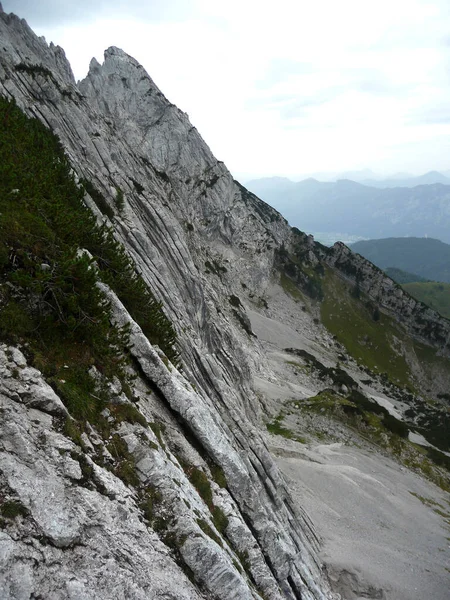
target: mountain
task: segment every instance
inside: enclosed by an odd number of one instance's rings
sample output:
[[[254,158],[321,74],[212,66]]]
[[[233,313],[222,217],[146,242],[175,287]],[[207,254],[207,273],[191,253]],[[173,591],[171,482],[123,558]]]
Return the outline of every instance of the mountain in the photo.
[[[296,183],[284,179],[281,186],[264,178],[247,183],[249,189],[278,210],[287,218],[290,224],[308,232],[344,232],[349,235],[371,238],[409,236],[431,236],[450,243],[450,186],[438,183],[408,187],[398,187],[379,189],[348,180],[340,180],[336,182],[320,182],[312,178]]]
[[[450,178],[447,176],[437,171],[431,171],[419,176],[411,176],[399,174],[399,176],[385,179],[376,179],[370,178],[360,181],[365,185],[380,188],[411,187],[415,187],[421,185],[430,185],[438,183],[446,185],[450,185]]]
[[[367,240],[356,242],[351,245],[352,250],[360,254],[382,269],[392,267],[415,274],[426,279],[441,282],[450,282],[450,245],[436,239],[426,238],[406,237],[408,238],[391,238],[376,240]],[[421,281],[416,278],[411,281]]]
[[[223,163],[217,161],[185,113],[168,101],[139,63],[117,47],[106,49],[103,65],[92,59],[86,80],[76,84],[63,50],[36,36],[22,19],[0,12],[0,598],[42,598],[258,600],[334,600],[358,597],[402,600],[447,599],[446,507],[450,487],[449,450],[450,322],[412,297],[367,260],[340,244],[328,249],[293,227],[276,211],[234,180]]]

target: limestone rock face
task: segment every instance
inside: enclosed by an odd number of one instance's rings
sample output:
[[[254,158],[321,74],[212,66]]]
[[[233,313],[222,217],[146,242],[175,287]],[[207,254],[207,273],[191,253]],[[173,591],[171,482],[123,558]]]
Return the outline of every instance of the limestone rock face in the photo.
[[[77,86],[62,50],[36,37],[25,22],[12,15],[1,14],[0,93],[13,98],[28,114],[38,117],[59,136],[78,176],[89,180],[101,192],[114,211],[113,227],[176,327],[179,336],[184,376],[165,364],[137,326],[133,326],[133,350],[143,372],[141,385],[156,384],[160,398],[150,408],[147,395],[139,408],[152,420],[165,420],[168,424],[165,450],[151,433],[122,423],[117,433],[126,443],[142,486],[159,492],[159,537],[143,519],[139,494],[98,465],[99,448],[105,461],[111,461],[108,445],[94,432],[83,434],[80,448],[55,429],[54,418],[66,418],[63,408],[36,372],[34,387],[3,396],[11,423],[1,434],[5,453],[2,469],[13,502],[16,498],[27,512],[8,525],[4,537],[2,573],[9,573],[2,598],[27,598],[38,590],[45,597],[101,598],[122,597],[255,599],[258,590],[270,599],[295,598],[322,600],[333,598],[317,555],[317,539],[309,521],[298,512],[256,427],[260,405],[251,387],[251,363],[258,358],[258,345],[241,326],[249,323],[238,295],[242,281],[257,292],[270,277],[275,247],[290,237],[289,227],[279,214],[253,197],[236,183],[222,163],[217,162],[185,114],[169,103],[138,63],[118,48],[107,49],[103,66],[92,60],[88,77]],[[210,479],[208,460],[222,467],[228,487],[224,490],[211,481],[214,503],[226,517],[227,528],[215,533],[210,510],[190,482],[169,448],[175,448]],[[26,566],[27,575],[20,587],[11,565],[19,555]],[[40,582],[33,573],[32,564],[42,564],[44,555],[53,566],[40,568]],[[79,484],[87,478],[79,470],[87,461],[90,490]],[[117,300],[117,319],[132,322]],[[114,203],[119,189],[124,195],[124,207],[120,211]],[[89,196],[85,198],[100,219],[105,219]],[[190,573],[192,584],[176,564],[175,559]],[[100,562],[107,564],[107,571],[100,575]],[[39,442],[44,433],[52,444]],[[83,456],[80,462],[69,456]],[[32,420],[39,412],[38,425]],[[42,549],[41,537],[48,541]]]

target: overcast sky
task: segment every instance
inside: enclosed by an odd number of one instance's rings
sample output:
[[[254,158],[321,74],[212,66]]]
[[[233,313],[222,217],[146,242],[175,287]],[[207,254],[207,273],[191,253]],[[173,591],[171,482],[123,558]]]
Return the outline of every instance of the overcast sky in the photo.
[[[4,10],[24,17],[36,32],[64,48],[77,79],[84,78],[93,55],[102,63],[104,49],[114,44],[139,60],[166,96],[188,115],[218,159],[224,161],[236,177],[244,181],[252,177],[278,175],[296,178],[316,172],[339,172],[369,168],[381,174],[408,172],[417,174],[434,169],[450,171],[450,0],[161,0],[2,0]]]

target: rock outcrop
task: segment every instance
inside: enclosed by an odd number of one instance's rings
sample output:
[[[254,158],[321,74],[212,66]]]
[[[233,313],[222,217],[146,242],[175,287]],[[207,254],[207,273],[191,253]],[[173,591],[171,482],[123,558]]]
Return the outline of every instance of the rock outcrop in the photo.
[[[4,584],[4,597],[29,598],[31,589],[46,597],[111,597],[114,588],[119,596],[142,598],[148,588],[153,597],[182,597],[253,598],[259,589],[267,598],[298,598],[323,600],[332,596],[317,555],[317,539],[307,518],[295,508],[283,481],[255,425],[260,407],[252,389],[247,346],[254,343],[240,325],[247,322],[243,306],[235,299],[236,276],[257,290],[270,278],[274,248],[290,235],[288,225],[274,210],[246,194],[221,163],[217,162],[185,114],[169,103],[138,63],[118,48],[107,49],[103,66],[92,60],[88,77],[77,86],[62,50],[36,37],[23,20],[1,13],[0,93],[16,101],[27,114],[38,117],[60,137],[77,176],[89,180],[112,207],[114,229],[177,329],[184,375],[165,365],[141,332],[133,330],[134,352],[142,373],[142,385],[157,386],[158,408],[153,407],[149,420],[166,422],[168,447],[177,448],[183,457],[185,471],[145,427],[121,425],[118,431],[133,459],[140,484],[155,491],[168,510],[161,535],[196,584],[189,584],[174,562],[168,553],[153,531],[139,521],[139,497],[95,463],[99,447],[109,446],[93,432],[79,449],[56,432],[44,404],[40,406],[39,423],[44,423],[57,447],[40,443],[42,428],[32,422],[38,408],[28,408],[22,394],[3,400],[17,403],[21,413],[10,410],[11,419],[28,430],[21,453],[12,447],[8,430],[1,431],[5,461],[12,451],[15,463],[3,471],[12,500],[22,504],[27,513],[3,536],[8,558],[2,572],[8,572],[14,558],[23,554],[29,586],[19,590],[13,570]],[[208,508],[186,476],[194,467],[210,479],[209,460],[222,468],[226,479],[226,489],[211,483],[214,504],[225,516],[223,531],[215,531]],[[75,459],[67,459],[69,476],[64,474],[62,453],[81,452],[89,467],[89,494],[77,483],[84,478]],[[59,567],[42,571],[42,582],[32,574],[33,564],[41,563],[39,538],[52,548],[48,561]],[[105,546],[114,558],[103,557],[115,575],[105,583],[90,557],[94,545],[101,561]],[[73,582],[66,572],[73,563],[72,551],[81,556]],[[41,457],[32,470],[26,463],[42,444]],[[54,509],[48,513],[47,493],[41,497],[43,487],[56,497]],[[105,219],[91,197],[85,199],[101,220]],[[119,211],[114,204],[119,189],[125,205]],[[49,477],[39,488],[40,464]],[[115,522],[118,518],[126,522],[126,536]],[[165,589],[156,587],[164,571]],[[122,308],[119,317],[131,321]],[[24,554],[24,545],[35,548]],[[112,509],[101,508],[103,501]]]

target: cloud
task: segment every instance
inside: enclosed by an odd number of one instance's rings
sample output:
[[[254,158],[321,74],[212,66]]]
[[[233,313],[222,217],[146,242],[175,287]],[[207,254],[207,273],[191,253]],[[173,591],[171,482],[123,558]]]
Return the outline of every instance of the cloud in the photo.
[[[74,1],[56,0],[3,0],[3,7],[6,12],[13,12],[25,18],[31,26],[59,26],[82,22],[88,22],[94,19],[105,18],[130,18],[143,19],[155,22],[168,21],[177,21],[186,19],[192,11],[187,0],[151,0],[147,1],[137,0],[78,0]]]
[[[188,114],[214,152],[234,173],[287,175],[324,170],[348,170],[392,164],[392,170],[414,170],[420,162],[425,170],[450,167],[447,152],[450,56],[450,3],[446,0],[339,0],[255,0],[216,2],[209,0],[79,0],[75,2],[56,0],[3,0],[3,7],[25,17],[36,32],[64,47],[77,77],[84,77],[92,55],[101,62],[104,48],[116,44],[140,61],[167,97]],[[407,149],[409,143],[416,153],[422,144],[428,150],[415,155]],[[428,158],[439,159],[439,164],[428,164]],[[434,139],[437,150],[430,151]]]

